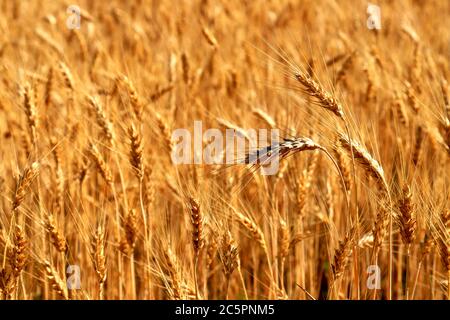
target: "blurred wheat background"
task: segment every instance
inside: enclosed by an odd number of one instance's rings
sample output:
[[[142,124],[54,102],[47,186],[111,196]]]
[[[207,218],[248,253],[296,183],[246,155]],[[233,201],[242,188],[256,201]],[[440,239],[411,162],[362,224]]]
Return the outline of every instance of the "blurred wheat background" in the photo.
[[[367,1],[222,1],[204,0],[182,1],[4,1],[0,1],[0,196],[0,297],[6,299],[449,299],[450,255],[450,111],[449,78],[450,38],[449,31],[450,1],[377,1],[381,15],[381,30],[367,28]],[[176,144],[170,137],[175,128],[193,129],[194,120],[202,121],[204,129],[280,129],[287,149],[276,175],[262,176],[256,166],[174,165],[170,158]],[[80,29],[69,29],[66,24],[71,3],[81,8]],[[307,147],[301,138],[310,138],[316,147]]]

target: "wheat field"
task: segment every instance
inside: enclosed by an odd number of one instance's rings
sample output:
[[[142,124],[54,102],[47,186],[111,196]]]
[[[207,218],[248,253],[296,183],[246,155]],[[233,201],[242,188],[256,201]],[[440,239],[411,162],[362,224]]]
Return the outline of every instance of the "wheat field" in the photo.
[[[450,269],[450,35],[448,24],[450,2],[445,0],[420,0],[379,1],[381,28],[368,27],[368,1],[256,0],[252,1],[186,0],[37,1],[1,0],[0,5],[0,161],[0,299],[298,299],[302,300],[345,299],[450,299]],[[194,121],[224,133],[229,128],[245,136],[248,129],[279,129],[281,142],[270,147],[280,151],[279,169],[273,175],[261,175],[263,164],[174,163],[172,156],[179,150],[173,131],[182,128],[194,133]],[[205,136],[196,137],[203,148],[212,142]],[[74,13],[68,6],[75,5],[82,10]],[[254,151],[247,147],[246,158]],[[75,29],[69,23],[80,22]]]

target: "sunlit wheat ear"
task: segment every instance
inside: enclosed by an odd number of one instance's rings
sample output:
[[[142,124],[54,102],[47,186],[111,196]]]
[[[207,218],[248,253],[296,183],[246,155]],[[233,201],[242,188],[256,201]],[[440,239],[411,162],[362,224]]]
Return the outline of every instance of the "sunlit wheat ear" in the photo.
[[[54,197],[55,207],[54,211],[57,213],[61,212],[64,208],[64,198],[65,182],[65,178],[64,173],[62,167],[62,160],[61,147],[57,139],[53,135],[50,139],[51,149],[52,147],[52,153],[55,163],[55,179],[56,193]]]
[[[251,234],[253,238],[257,241],[264,251],[267,251],[267,246],[264,235],[262,231],[255,222],[241,213],[237,211],[234,210],[234,213],[239,223]]]
[[[367,84],[365,92],[365,101],[366,103],[372,101],[377,97],[375,96],[376,90],[376,74],[374,66],[374,63],[370,59],[367,64],[363,67],[363,70],[366,76],[367,80]]]
[[[74,81],[73,76],[68,66],[62,61],[60,61],[59,64],[60,71],[64,81],[65,86],[69,89],[73,91],[75,87],[74,86]]]
[[[4,265],[0,268],[0,298],[7,300],[12,298],[12,295],[17,291],[19,283],[20,276],[25,266],[28,254],[27,253],[28,242],[22,229],[18,224],[16,227],[13,236],[11,252],[8,252],[5,246],[5,260],[8,256],[9,268]],[[0,245],[6,245],[5,239],[1,239]]]
[[[75,169],[76,178],[81,186],[82,186],[84,181],[88,175],[89,165],[89,160],[85,158],[87,157],[82,156],[79,160],[77,159],[75,163],[76,168]]]
[[[251,151],[244,159],[244,163],[254,165],[258,167],[265,164],[269,163],[274,160],[277,155],[281,161],[289,156],[299,152],[310,150],[317,150],[315,149],[325,150],[325,148],[320,145],[309,138],[301,137],[290,139],[285,139],[281,142],[259,149],[255,151]]]
[[[401,197],[398,204],[398,208],[400,212],[399,219],[400,232],[402,237],[403,242],[407,245],[409,245],[414,241],[416,233],[417,222],[415,216],[415,210],[414,206],[412,202],[412,194],[410,189],[407,185],[403,188]]]
[[[94,264],[94,268],[96,273],[99,287],[99,298],[103,300],[103,295],[104,285],[106,281],[107,276],[107,272],[105,250],[105,235],[104,231],[102,227],[98,226],[96,231],[93,237],[92,244],[92,256]]]
[[[155,110],[155,114],[159,130],[162,135],[163,143],[164,141],[164,146],[169,153],[170,154],[172,154],[174,146],[172,139],[172,137],[169,124],[167,122],[162,116],[161,114],[156,111]]]
[[[152,93],[149,98],[151,102],[155,102],[163,96],[171,91],[175,88],[175,85],[173,83],[169,83],[169,84],[159,88]]]
[[[337,71],[335,83],[337,84],[341,82],[341,81],[345,81],[346,77],[347,74],[353,63],[356,51],[352,51],[345,59],[342,63],[342,65],[338,72]]]
[[[339,245],[335,252],[333,262],[331,267],[335,281],[342,276],[347,266],[354,244],[355,238],[355,230],[353,227],[346,235],[343,240],[339,241]]]
[[[113,185],[113,176],[111,171],[109,167],[101,155],[100,152],[96,146],[92,143],[91,143],[89,148],[89,152],[97,167],[97,168],[106,182],[109,184],[107,185]]]
[[[290,238],[291,238],[289,230],[286,221],[281,217],[279,217],[279,247],[279,251],[280,259],[283,261],[288,256],[290,244]]]
[[[334,148],[334,152],[336,159],[336,161],[342,174],[345,186],[348,192],[349,191],[350,191],[352,186],[352,182],[351,171],[349,164],[343,153],[342,146],[341,148],[338,140]]]
[[[203,27],[202,29],[202,33],[205,39],[208,43],[210,45],[215,49],[219,48],[218,47],[218,43],[215,37],[211,31],[206,27]]]
[[[400,123],[405,126],[407,126],[409,122],[408,115],[404,107],[403,98],[402,94],[396,90],[394,92],[393,102],[393,106],[394,110],[396,113]]]
[[[68,291],[66,285],[67,284],[63,281],[49,261],[45,260],[43,263],[43,265],[46,277],[50,283],[51,287],[56,294],[61,298],[65,300],[69,299]]]
[[[98,125],[99,125],[102,130],[104,135],[107,139],[110,145],[114,147],[115,135],[115,134],[111,123],[107,117],[103,108],[96,98],[90,96],[86,99],[93,110],[96,116],[96,120]]]
[[[252,113],[267,124],[270,128],[274,128],[276,127],[276,123],[274,119],[267,113],[263,110],[259,108],[253,108],[252,111]]]
[[[36,97],[35,92],[31,86],[30,85],[26,85],[24,89],[24,107],[27,118],[28,123],[31,133],[31,139],[33,144],[37,143],[36,142],[35,140],[36,138],[36,132],[38,125],[39,121],[38,116],[36,102]]]
[[[231,129],[233,130],[239,135],[246,138],[246,139],[250,141],[251,139],[251,138],[246,131],[246,130],[240,127],[228,120],[218,117],[216,119],[219,124],[227,129]]]
[[[143,111],[143,104],[141,101],[141,99],[134,86],[130,79],[124,75],[118,76],[116,81],[124,85],[127,90],[129,98],[130,101],[134,112],[137,118],[140,119],[141,116]]]
[[[135,173],[137,178],[142,181],[144,174],[143,150],[142,137],[136,129],[134,125],[131,125],[128,130],[129,139],[130,143],[129,160],[132,167]]]
[[[219,253],[219,258],[223,266],[223,269],[226,276],[229,277],[239,265],[239,255],[238,248],[236,244],[229,231],[225,231],[223,235],[220,240],[220,246],[218,251]]]
[[[445,269],[449,274],[450,278],[450,210],[443,212],[440,217],[440,223],[437,223],[437,231],[435,235],[435,241],[437,245],[441,259],[443,265]]]
[[[14,234],[14,238],[12,252],[12,256],[10,262],[11,267],[14,278],[18,278],[25,266],[27,258],[27,250],[28,242],[25,236],[25,233],[21,227],[17,225]]]
[[[374,226],[372,231],[374,239],[373,244],[373,252],[372,254],[374,257],[377,256],[381,248],[388,230],[389,224],[389,214],[388,209],[386,205],[380,205],[377,211],[377,215],[376,217]]]
[[[424,237],[423,244],[421,252],[421,260],[425,259],[431,252],[431,251],[435,246],[436,243],[434,238],[433,238],[431,230],[428,230]]]
[[[339,134],[339,141],[344,149],[349,155],[351,158],[352,150],[354,158],[359,165],[364,169],[366,173],[376,179],[385,192],[389,192],[388,184],[387,184],[383,169],[376,159],[374,159],[369,152],[358,143],[354,140],[343,134]]]
[[[151,207],[155,200],[155,193],[156,193],[154,181],[152,181],[152,174],[151,170],[145,170],[145,173],[143,181],[143,199],[145,206],[148,211],[150,207]]]
[[[422,153],[424,136],[425,136],[423,128],[419,125],[416,129],[415,136],[414,149],[413,147],[412,160],[414,165],[416,166],[419,164],[421,153]]]
[[[37,176],[39,172],[39,165],[36,161],[29,167],[27,167],[19,178],[16,184],[16,188],[14,193],[12,209],[13,211],[17,210],[23,201],[25,197],[27,189],[29,188],[32,182]]]
[[[52,97],[53,85],[53,80],[54,76],[53,67],[50,67],[47,76],[47,78],[45,86],[45,90],[44,101],[46,106],[49,106],[51,102]]]
[[[344,114],[341,104],[318,83],[307,75],[298,72],[294,75],[297,80],[304,88],[307,93],[311,96],[315,98],[320,106],[330,111],[343,120]]]
[[[172,299],[178,300],[182,298],[181,281],[181,277],[177,257],[169,246],[163,253],[164,258],[166,263],[166,272],[169,277],[168,281],[169,289],[169,294]]]
[[[124,225],[125,229],[126,240],[128,245],[132,252],[134,249],[136,244],[137,238],[137,228],[138,230],[136,214],[135,210],[131,209],[129,212],[126,216]]]
[[[445,79],[442,79],[441,84],[441,90],[443,98],[444,108],[445,113],[445,117],[450,121],[450,90],[449,85]]]
[[[219,258],[221,262],[223,267],[223,271],[226,279],[225,288],[225,298],[228,299],[228,294],[230,283],[231,277],[233,273],[236,269],[240,267],[239,253],[238,248],[236,244],[229,231],[225,231],[220,240],[219,254]]]
[[[182,73],[183,80],[186,85],[189,85],[190,83],[191,78],[190,73],[190,67],[189,60],[188,56],[186,52],[183,52],[181,55]]]
[[[35,35],[46,44],[60,56],[62,57],[64,54],[62,49],[60,45],[54,39],[50,34],[38,27],[35,31]]]
[[[447,297],[448,296],[449,286],[450,281],[448,280],[443,280],[439,282],[439,286],[440,284],[441,289],[444,293]]]
[[[61,232],[58,228],[54,217],[52,213],[47,213],[45,219],[45,227],[50,236],[51,241],[52,243],[58,251],[62,253],[66,252],[67,248],[67,244],[65,239]]]
[[[198,256],[201,248],[202,248],[204,243],[203,234],[203,227],[204,219],[201,211],[200,206],[196,200],[192,198],[188,198],[188,205],[190,212],[191,216],[192,230],[192,238],[195,255]]]
[[[406,93],[408,103],[414,113],[417,114],[419,113],[419,107],[416,96],[415,95],[414,90],[411,84],[407,81],[405,83],[405,95]]]
[[[206,268],[209,272],[210,271],[215,267],[215,259],[218,253],[218,239],[216,239],[217,235],[212,231],[210,231],[209,234],[207,242],[206,251]],[[210,273],[208,277],[214,276],[213,275],[213,273]]]

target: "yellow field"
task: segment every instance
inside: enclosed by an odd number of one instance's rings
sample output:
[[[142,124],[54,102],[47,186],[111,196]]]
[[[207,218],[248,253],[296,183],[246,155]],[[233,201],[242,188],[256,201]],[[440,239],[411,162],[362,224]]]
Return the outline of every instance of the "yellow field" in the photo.
[[[0,0],[0,193],[0,298],[5,299],[449,299],[450,268],[450,34],[448,26],[450,2],[445,0],[378,1],[372,5],[365,1],[256,0],[252,1],[177,0],[151,1],[34,1]],[[194,132],[199,122],[204,133],[211,128],[224,135],[233,128],[247,145],[238,160],[250,159],[255,153],[248,129],[280,130],[281,142],[271,142],[269,156],[279,150],[279,168],[267,176],[262,174],[267,164],[208,164],[201,157],[216,140]],[[190,132],[193,157],[184,165],[173,160],[180,155],[182,142],[176,132]],[[218,160],[227,151],[214,149]]]

